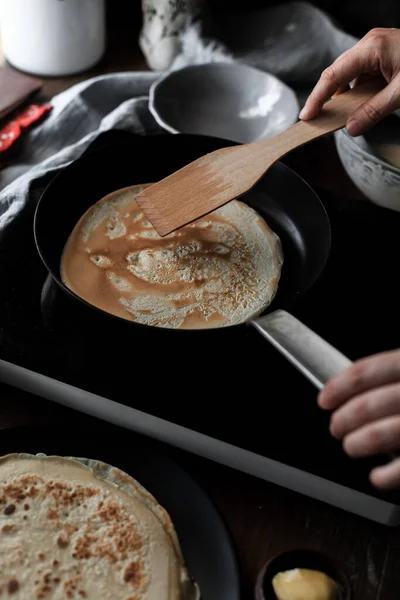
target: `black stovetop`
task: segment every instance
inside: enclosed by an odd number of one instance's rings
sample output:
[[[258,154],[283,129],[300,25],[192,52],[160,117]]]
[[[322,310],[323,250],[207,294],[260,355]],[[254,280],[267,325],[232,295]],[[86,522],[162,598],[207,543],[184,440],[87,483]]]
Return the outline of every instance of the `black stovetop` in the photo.
[[[354,461],[346,457],[339,443],[331,438],[328,431],[329,416],[316,406],[316,390],[250,326],[243,325],[235,339],[219,347],[199,347],[189,340],[185,347],[137,337],[134,333],[129,339],[109,340],[104,332],[92,329],[88,322],[76,320],[69,303],[65,309],[59,292],[47,277],[47,272],[36,251],[33,235],[34,197],[25,209],[0,235],[0,358],[9,361],[258,453],[373,495],[383,497],[368,484],[367,472],[382,459]],[[331,255],[323,274],[309,291],[293,306],[292,313],[352,359],[399,346],[400,337],[399,246],[400,214],[370,204],[333,196],[316,189],[331,219],[333,244]],[[383,496],[399,503],[395,494]]]

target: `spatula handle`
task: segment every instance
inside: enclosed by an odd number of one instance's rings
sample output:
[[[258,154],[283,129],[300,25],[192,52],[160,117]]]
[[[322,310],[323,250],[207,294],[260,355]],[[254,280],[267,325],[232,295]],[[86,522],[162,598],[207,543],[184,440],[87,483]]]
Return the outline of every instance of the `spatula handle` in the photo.
[[[272,143],[279,159],[292,150],[302,145],[326,134],[340,129],[345,126],[348,120],[360,106],[379,92],[383,87],[374,83],[367,83],[365,84],[360,84],[326,102],[319,115],[307,121],[299,121],[280,134],[262,141],[256,143],[259,147],[260,153],[265,148],[266,156],[271,157],[271,145]]]

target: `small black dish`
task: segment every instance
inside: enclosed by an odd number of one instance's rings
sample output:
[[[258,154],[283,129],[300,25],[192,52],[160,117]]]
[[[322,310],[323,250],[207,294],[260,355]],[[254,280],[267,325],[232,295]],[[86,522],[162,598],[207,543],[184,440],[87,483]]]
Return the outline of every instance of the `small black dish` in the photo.
[[[338,584],[339,592],[338,600],[351,600],[352,595],[350,581],[348,577],[338,565],[331,559],[327,556],[319,552],[312,550],[297,549],[297,550],[288,551],[274,557],[266,563],[259,574],[256,582],[255,595],[256,600],[277,600],[272,583],[273,578],[277,573],[297,568],[311,569],[323,572]]]

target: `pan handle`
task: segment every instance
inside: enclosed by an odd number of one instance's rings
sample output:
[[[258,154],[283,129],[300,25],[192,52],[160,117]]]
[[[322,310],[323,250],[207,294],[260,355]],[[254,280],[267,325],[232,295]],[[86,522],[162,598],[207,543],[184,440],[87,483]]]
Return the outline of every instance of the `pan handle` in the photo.
[[[255,320],[249,322],[320,391],[329,379],[351,365],[351,361],[317,334],[284,310],[277,310],[273,312]],[[399,452],[388,453],[389,460],[395,460],[400,456]]]
[[[318,335],[284,310],[277,310],[271,313],[250,322],[265,338],[320,390],[330,378],[352,364],[350,360]]]

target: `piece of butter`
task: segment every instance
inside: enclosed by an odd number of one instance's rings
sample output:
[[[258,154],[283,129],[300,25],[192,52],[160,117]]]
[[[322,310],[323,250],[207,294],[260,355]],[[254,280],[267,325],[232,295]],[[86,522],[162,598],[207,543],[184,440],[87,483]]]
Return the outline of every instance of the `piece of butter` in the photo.
[[[324,573],[314,570],[298,568],[282,572],[274,576],[272,583],[277,600],[338,600],[338,586],[331,578]]]

